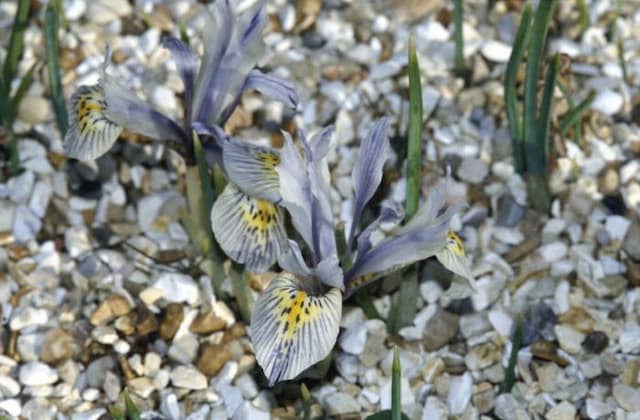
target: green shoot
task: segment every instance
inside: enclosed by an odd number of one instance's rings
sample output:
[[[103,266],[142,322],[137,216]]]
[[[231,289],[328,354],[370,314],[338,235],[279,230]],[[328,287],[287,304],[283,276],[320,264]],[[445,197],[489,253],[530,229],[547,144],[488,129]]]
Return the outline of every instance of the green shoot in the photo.
[[[401,368],[398,349],[399,348],[395,347],[394,352],[392,367],[392,400],[391,398],[392,406],[392,411],[391,420],[401,420]]]
[[[46,48],[47,66],[50,84],[50,94],[56,116],[57,124],[63,138],[68,130],[68,118],[64,95],[62,88],[58,55],[59,50],[58,45],[58,36],[59,18],[58,14],[60,9],[56,10],[54,3],[49,3],[46,9],[45,16],[45,38]]]
[[[133,401],[130,397],[128,391],[125,390],[124,395],[125,407],[126,413],[128,420],[141,420],[140,414],[139,410]]]
[[[515,369],[519,350],[523,333],[523,320],[521,315],[518,315],[515,321],[515,329],[512,342],[512,346],[509,360],[503,383],[501,389],[501,393],[506,393],[510,392],[515,382]]]
[[[570,109],[569,111],[560,124],[559,130],[562,135],[566,134],[570,127],[575,127],[576,131],[580,125],[580,120],[582,116],[588,109],[595,97],[595,92],[591,91],[587,97],[577,105],[572,104],[572,100],[570,103]]]
[[[302,407],[303,409],[303,420],[310,420],[311,418],[311,397],[310,393],[308,389],[304,383],[302,383],[301,386]]]
[[[618,58],[623,75],[623,79],[626,83],[630,83],[627,70],[626,63],[624,56],[624,47],[623,42],[621,38],[618,38],[617,43],[617,52]]]
[[[410,102],[408,136],[407,161],[407,183],[405,212],[407,222],[417,212],[420,194],[421,167],[422,161],[422,117],[423,113],[422,104],[422,92],[420,78],[419,65],[414,40],[411,36],[409,43],[409,92]]]
[[[510,58],[507,65],[504,88],[506,109],[513,147],[513,151],[515,160],[516,171],[521,174],[525,169],[524,156],[525,156],[522,144],[524,135],[522,129],[522,120],[518,111],[516,87],[517,75],[528,40],[530,31],[531,13],[531,5],[527,4],[521,18],[520,25],[516,34],[515,40]]]

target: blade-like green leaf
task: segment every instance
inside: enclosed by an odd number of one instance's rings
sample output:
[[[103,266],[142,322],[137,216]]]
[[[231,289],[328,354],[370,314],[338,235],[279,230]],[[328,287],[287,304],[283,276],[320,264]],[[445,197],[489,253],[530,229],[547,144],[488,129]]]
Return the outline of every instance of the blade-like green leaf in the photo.
[[[519,353],[523,331],[523,323],[522,316],[519,314],[515,321],[515,329],[512,342],[512,346],[510,356],[503,383],[501,389],[501,393],[506,393],[510,392],[515,382],[515,369],[517,361],[518,351]]]
[[[251,321],[251,314],[254,302],[251,291],[248,272],[243,269],[242,265],[235,263],[233,263],[229,270],[229,275],[233,292],[239,307],[242,318],[249,325]]]
[[[36,61],[22,78],[20,82],[16,91],[13,96],[10,100],[9,107],[9,115],[12,121],[16,117],[19,105],[21,101],[33,82],[35,71],[39,63]]]
[[[538,139],[539,121],[537,117],[537,95],[539,75],[548,30],[556,5],[557,0],[546,0],[540,2],[534,16],[525,75],[523,121],[526,167],[528,173],[540,174],[545,169],[538,166],[543,159],[538,157],[540,153],[544,153],[544,149],[538,149]],[[534,167],[529,167],[530,163]]]
[[[391,407],[392,412],[391,419],[394,420],[401,420],[401,369],[398,348],[395,346],[394,351],[392,366],[392,393],[391,397],[392,409]]]
[[[371,415],[365,418],[365,420],[388,420],[392,419],[392,410],[388,409],[387,409]],[[408,416],[403,413],[401,413],[401,419],[404,420],[410,420]]]
[[[504,86],[504,91],[505,103],[513,147],[514,158],[517,172],[523,175],[525,168],[522,123],[518,110],[516,88],[517,75],[525,49],[528,43],[530,31],[531,19],[531,5],[527,4],[521,18],[520,25],[517,31],[511,53],[506,70]]]
[[[595,97],[595,91],[591,91],[587,97],[577,105],[574,106],[570,103],[570,110],[565,116],[560,124],[560,132],[564,135],[568,130],[568,129],[576,124],[578,124],[583,114],[589,107],[593,101]]]
[[[622,38],[618,38],[617,43],[617,52],[618,58],[623,75],[623,80],[627,83],[629,83],[629,79],[627,69],[626,62],[624,56],[624,47]]]
[[[422,118],[423,113],[422,104],[422,91],[421,87],[419,65],[414,40],[412,36],[409,41],[409,57],[408,61],[409,85],[409,94],[410,104],[408,134],[407,161],[407,176],[406,199],[405,209],[407,222],[416,212],[418,207],[420,192],[421,166],[422,160],[422,127],[423,123]]]
[[[556,86],[556,80],[559,63],[559,54],[556,54],[550,61],[548,65],[540,108],[540,117],[537,125],[539,130],[537,142],[539,151],[543,151],[535,156],[538,159],[537,166],[533,166],[530,170],[531,174],[546,173],[552,143],[550,139],[549,132],[553,94]]]
[[[109,413],[112,419],[113,420],[126,420],[125,416],[119,408],[115,406],[110,406],[109,409]]]
[[[462,0],[454,0],[454,30],[455,52],[455,66],[456,72],[459,76],[464,73],[466,69],[464,58],[463,22],[463,4]]]
[[[303,420],[310,420],[311,418],[311,397],[310,393],[308,389],[304,383],[302,383],[301,386],[301,392],[303,411]]]
[[[128,420],[141,420],[139,409],[137,407],[130,397],[128,391],[125,390],[124,395],[125,407],[126,413]]]
[[[47,64],[50,86],[50,93],[51,99],[56,116],[57,124],[63,138],[68,130],[68,118],[64,95],[61,82],[58,55],[59,50],[58,45],[58,36],[59,18],[53,3],[51,3],[46,7],[45,18],[45,37]]]
[[[5,87],[9,88],[14,77],[15,77],[17,70],[19,61],[24,49],[24,33],[28,24],[28,18],[31,0],[19,0],[16,14],[8,47],[3,69],[3,78],[5,82]]]

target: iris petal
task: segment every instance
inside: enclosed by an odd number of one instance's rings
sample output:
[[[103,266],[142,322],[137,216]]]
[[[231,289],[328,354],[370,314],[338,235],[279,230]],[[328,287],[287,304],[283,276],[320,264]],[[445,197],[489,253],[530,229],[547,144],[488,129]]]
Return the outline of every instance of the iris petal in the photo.
[[[107,152],[115,142],[122,131],[122,127],[110,120],[106,115],[106,104],[102,89],[99,85],[93,86],[80,86],[70,99],[70,126],[65,136],[64,143],[64,149],[67,156],[83,160],[95,159]]]
[[[211,221],[212,229],[216,239],[226,254],[233,260],[244,264],[250,272],[261,272],[273,265],[279,254],[287,247],[287,241],[282,210],[274,204],[268,201],[248,196],[232,184],[228,184],[215,202],[211,212]]]
[[[314,295],[304,289],[300,281],[290,273],[283,273],[272,280],[268,287],[255,304],[251,322],[251,338],[257,360],[269,381],[270,387],[279,381],[293,379],[306,369],[325,358],[329,354],[335,343],[338,336],[342,305],[341,292],[335,288],[330,289],[327,293]]]

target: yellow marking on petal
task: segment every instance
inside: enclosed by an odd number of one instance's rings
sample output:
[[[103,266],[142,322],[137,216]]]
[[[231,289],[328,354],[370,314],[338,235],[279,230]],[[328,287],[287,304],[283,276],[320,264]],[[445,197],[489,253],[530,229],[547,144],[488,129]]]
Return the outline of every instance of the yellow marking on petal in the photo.
[[[455,254],[459,256],[465,256],[465,251],[464,246],[460,238],[456,233],[452,232],[447,232],[447,248]]]
[[[254,202],[248,201],[244,201],[241,206],[241,209],[245,223],[247,224],[249,233],[253,235],[260,244],[264,244],[267,238],[264,232],[273,227],[278,222],[278,208],[272,203],[262,199],[258,199]]]
[[[266,152],[257,152],[256,154],[257,158],[263,162],[267,168],[274,169],[280,162],[280,157],[278,154]]]

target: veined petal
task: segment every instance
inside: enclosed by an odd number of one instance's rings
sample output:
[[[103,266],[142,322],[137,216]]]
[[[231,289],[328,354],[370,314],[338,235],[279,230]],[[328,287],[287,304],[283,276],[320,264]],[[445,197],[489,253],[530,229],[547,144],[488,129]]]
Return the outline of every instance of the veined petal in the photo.
[[[315,278],[326,286],[338,288],[342,290],[344,289],[344,275],[337,255],[332,255],[319,262],[315,270]]]
[[[358,254],[365,254],[372,246],[370,238],[374,231],[380,227],[384,223],[399,223],[403,217],[398,209],[387,206],[383,206],[377,219],[365,228],[358,237],[357,244],[357,250]]]
[[[235,139],[229,139],[223,142],[223,162],[229,179],[234,183],[245,193],[254,197],[265,199],[277,204],[281,199],[279,178],[276,168],[280,161],[280,154],[278,150],[271,148],[259,146]]]
[[[107,152],[115,142],[122,131],[122,127],[110,120],[105,113],[107,105],[100,85],[80,86],[70,99],[70,125],[64,140],[64,149],[67,156],[82,160],[89,160],[97,158]]]
[[[371,248],[365,253],[357,255],[356,260],[345,277],[345,282],[349,283],[352,279],[371,274],[385,272],[392,267],[410,263],[425,259],[434,255],[447,245],[447,231],[451,217],[462,207],[455,205],[450,207],[442,214],[428,224],[413,226],[408,230],[409,225],[404,226]]]
[[[163,46],[171,52],[174,61],[184,84],[185,126],[191,121],[191,111],[193,96],[196,72],[198,64],[198,58],[194,51],[187,45],[183,42],[175,37],[170,36],[163,39]]]
[[[330,289],[327,293],[315,295],[304,289],[302,283],[294,276],[288,273],[283,273],[272,280],[266,290],[256,301],[251,320],[251,339],[258,362],[272,386],[279,381],[293,379],[303,371],[326,357],[332,349],[338,336],[342,305],[341,292],[335,288]]]
[[[225,253],[233,260],[246,265],[247,269],[252,272],[263,272],[274,263],[279,255],[286,249],[287,240],[282,209],[268,201],[248,196],[233,185],[229,183],[213,205],[211,213],[211,221],[212,229],[216,239]]]
[[[383,166],[387,158],[389,148],[388,135],[389,121],[386,117],[378,120],[372,129],[362,142],[360,149],[360,155],[355,164],[353,175],[353,182],[355,193],[352,222],[349,237],[347,243],[349,249],[358,229],[363,210],[376,191],[381,181],[383,172]]]
[[[298,98],[292,84],[284,80],[272,75],[265,74],[255,68],[249,74],[245,82],[244,89],[253,89],[268,97],[279,101],[283,103],[293,110],[297,109],[298,105]]]
[[[472,289],[476,289],[474,278],[472,274],[470,265],[465,253],[464,246],[461,240],[457,234],[453,232],[448,232],[447,235],[446,246],[435,254],[438,260],[444,267],[456,274],[465,278]]]
[[[143,135],[156,140],[173,140],[187,144],[187,138],[186,134],[174,120],[155,110],[149,105],[136,96],[135,94],[119,85],[112,76],[105,73],[101,83],[107,105],[106,114],[108,118],[129,131]]]
[[[295,228],[300,234],[309,247],[314,251],[314,245],[312,233],[311,202],[311,193],[306,170],[305,165],[292,140],[288,133],[284,133],[284,144],[281,150],[281,162],[276,168],[280,181],[280,193],[282,197],[282,204],[288,211],[291,216],[292,222]]]
[[[283,270],[305,278],[311,277],[313,274],[312,270],[306,265],[299,246],[297,242],[290,239],[288,249],[278,256],[278,263]]]

